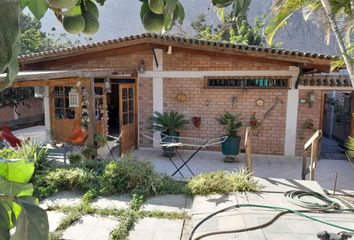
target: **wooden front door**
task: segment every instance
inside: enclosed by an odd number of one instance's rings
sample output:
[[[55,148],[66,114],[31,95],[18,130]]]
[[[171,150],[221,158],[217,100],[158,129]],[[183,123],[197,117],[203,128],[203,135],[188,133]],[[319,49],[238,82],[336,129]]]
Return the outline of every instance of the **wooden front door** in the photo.
[[[56,141],[62,142],[71,137],[73,132],[73,129],[80,126],[80,117],[81,111],[79,107],[73,108],[69,106],[69,93],[72,86],[68,85],[63,86],[54,86],[50,87],[51,99],[51,131],[52,137],[54,137]]]
[[[135,90],[135,83],[125,83],[123,84],[119,84],[119,102],[120,106],[119,117],[120,129],[122,133],[120,144],[120,155],[124,155],[127,152],[135,148],[136,148],[136,119]]]

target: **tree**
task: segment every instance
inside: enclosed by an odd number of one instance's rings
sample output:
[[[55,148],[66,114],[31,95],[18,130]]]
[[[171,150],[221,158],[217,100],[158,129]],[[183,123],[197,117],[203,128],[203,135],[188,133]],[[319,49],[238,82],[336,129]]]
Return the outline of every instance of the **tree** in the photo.
[[[351,47],[351,37],[353,33],[354,25],[354,0],[281,0],[277,0],[273,3],[272,10],[272,16],[269,24],[266,29],[266,34],[270,43],[272,42],[274,37],[278,30],[286,25],[287,21],[295,12],[302,11],[303,14],[306,20],[310,18],[314,21],[318,21],[324,28],[328,40],[330,34],[334,33],[343,58],[343,60],[349,73],[352,83],[354,89],[354,66],[350,54],[352,52]]]
[[[211,25],[206,24],[206,18],[205,14],[202,14],[191,24],[196,33],[196,37],[202,39],[218,41],[224,41],[234,43],[252,45],[262,45],[266,44],[265,39],[262,33],[262,30],[264,26],[264,17],[260,18],[256,17],[254,23],[254,28],[248,23],[247,18],[239,21],[235,21],[231,14],[227,15],[223,22],[220,22],[217,26]]]

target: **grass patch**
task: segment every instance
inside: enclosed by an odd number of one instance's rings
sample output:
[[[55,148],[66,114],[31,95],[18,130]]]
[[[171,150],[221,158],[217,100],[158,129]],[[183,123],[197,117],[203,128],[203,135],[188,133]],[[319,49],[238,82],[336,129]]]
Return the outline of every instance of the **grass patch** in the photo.
[[[258,181],[254,180],[251,175],[246,170],[242,169],[241,170],[232,172],[218,171],[210,173],[204,173],[192,178],[187,185],[190,191],[194,195],[224,194],[232,192],[241,191],[257,192],[261,190],[261,185],[258,184]]]
[[[167,219],[173,220],[176,219],[189,219],[190,217],[185,213],[173,212],[155,211],[140,211],[139,214],[140,214],[140,218],[151,217],[149,218]]]

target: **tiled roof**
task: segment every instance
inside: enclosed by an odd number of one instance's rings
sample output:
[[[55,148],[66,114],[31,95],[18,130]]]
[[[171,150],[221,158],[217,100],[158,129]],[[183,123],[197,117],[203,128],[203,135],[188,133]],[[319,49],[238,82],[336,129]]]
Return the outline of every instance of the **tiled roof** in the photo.
[[[188,44],[198,46],[205,46],[218,47],[222,49],[229,49],[242,50],[259,53],[267,53],[276,55],[287,56],[294,56],[312,58],[322,59],[326,60],[337,59],[337,57],[329,55],[313,53],[306,52],[264,47],[238,44],[234,44],[226,42],[202,40],[193,38],[187,38],[178,36],[157,34],[151,33],[142,33],[144,34],[137,35],[105,41],[78,46],[47,51],[42,52],[22,55],[18,58],[22,62],[26,62],[26,60],[40,59],[42,58],[64,56],[67,54],[80,53],[87,49],[91,49],[96,48],[102,46],[107,46],[111,45],[113,48],[117,43],[127,42],[140,39],[146,39],[146,43],[150,40],[160,40],[162,44],[174,43],[183,45]]]
[[[349,76],[329,75],[307,75],[309,76],[304,76],[300,77],[299,81],[299,85],[301,85],[307,87],[325,87],[329,88],[344,87],[352,88],[351,80],[350,80]]]

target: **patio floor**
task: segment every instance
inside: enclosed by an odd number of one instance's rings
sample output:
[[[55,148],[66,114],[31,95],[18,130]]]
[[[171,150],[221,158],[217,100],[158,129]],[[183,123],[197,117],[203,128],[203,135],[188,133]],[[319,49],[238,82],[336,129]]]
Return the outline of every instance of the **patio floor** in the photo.
[[[274,155],[252,155],[255,176],[269,178],[301,179],[302,157],[293,157]],[[354,192],[354,170],[347,160],[343,160],[321,159],[318,164],[315,171],[315,180],[325,189],[333,189],[335,180],[336,173],[338,173],[337,185],[336,190],[350,190]],[[220,170],[233,171],[241,168],[245,168],[245,154],[239,154],[239,163],[224,163],[222,152],[208,151],[200,151],[189,163],[188,165],[196,175],[202,173]],[[176,170],[167,157],[162,157],[162,150],[157,148],[140,148],[137,150],[133,151],[133,155],[137,156],[138,159],[144,161],[152,161],[155,167],[156,171],[170,175]],[[29,128],[15,131],[15,135],[25,138],[30,137],[37,142],[41,144],[50,140],[44,130],[44,126],[37,126]],[[49,158],[59,162],[63,162],[64,149],[60,149],[50,150],[50,154]],[[181,155],[185,160],[195,151],[191,150],[180,150]],[[182,174],[187,178],[192,177],[187,168],[182,168]],[[114,158],[118,160],[118,149],[117,147],[113,149]],[[178,167],[183,164],[177,157],[173,158]],[[174,178],[185,180],[177,173]]]
[[[254,176],[268,178],[301,179],[302,161],[302,157],[290,157],[274,155],[252,155],[254,171]],[[354,190],[354,170],[350,165],[348,161],[340,160],[335,160],[323,159],[319,161],[315,171],[315,180],[325,189],[333,189],[336,173],[337,171],[338,173],[337,185],[336,190]],[[200,151],[188,164],[191,169],[196,175],[202,173],[220,170],[232,171],[246,167],[244,154],[239,154],[239,163],[224,163],[222,152]],[[162,149],[140,148],[139,150],[135,150],[133,153],[138,159],[144,161],[151,160],[155,167],[156,171],[166,174],[170,176],[176,170],[167,157],[162,157]],[[188,150],[181,150],[180,153],[184,159],[188,158],[194,151]],[[191,177],[191,174],[186,167],[181,171],[185,178]],[[182,166],[182,161],[177,157],[173,158],[177,166]],[[184,179],[177,173],[174,178],[180,179]]]

